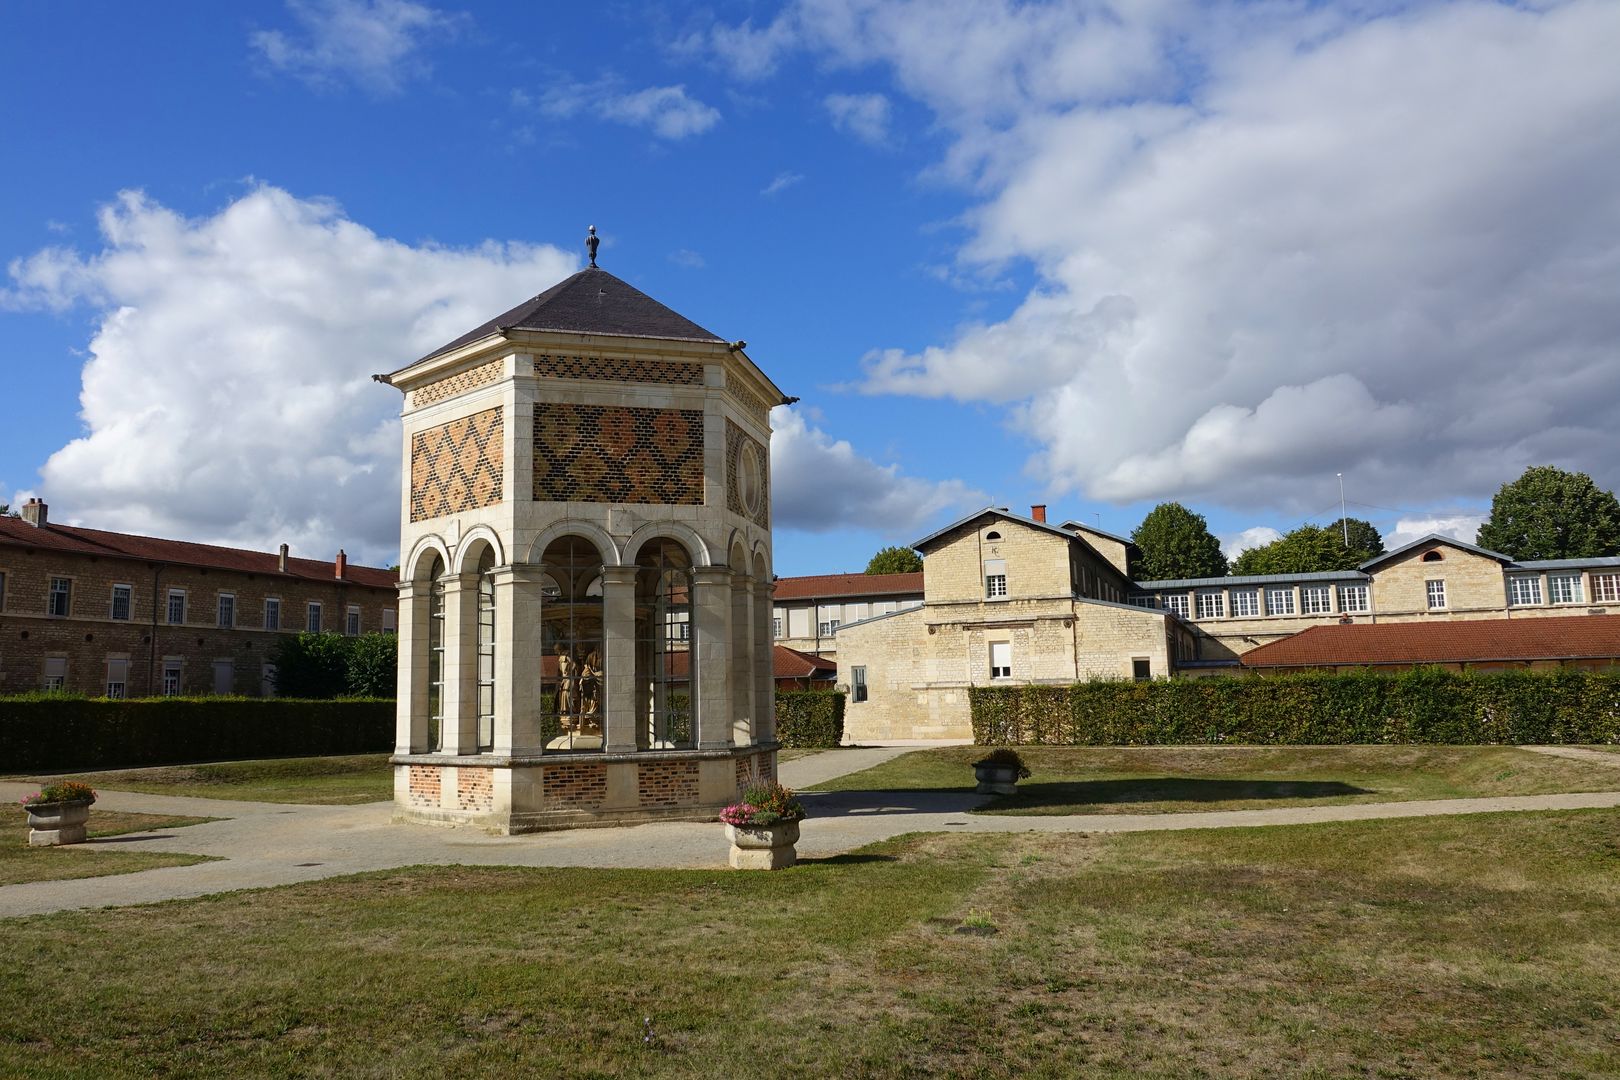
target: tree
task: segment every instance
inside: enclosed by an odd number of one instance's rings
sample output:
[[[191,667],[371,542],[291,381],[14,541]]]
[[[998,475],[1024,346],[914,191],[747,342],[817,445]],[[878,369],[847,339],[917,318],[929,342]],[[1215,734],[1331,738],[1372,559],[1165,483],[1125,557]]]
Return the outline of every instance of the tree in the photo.
[[[278,696],[322,699],[343,696],[392,697],[396,694],[397,638],[393,633],[377,633],[351,637],[331,632],[301,633],[279,637],[270,655],[276,668],[275,683]]]
[[[1175,502],[1167,502],[1154,507],[1130,537],[1142,553],[1131,565],[1131,576],[1136,580],[1162,580],[1224,576],[1227,571],[1227,561],[1215,536],[1209,532],[1206,519]]]
[[[865,571],[866,574],[916,573],[923,570],[922,556],[908,547],[892,546],[881,549],[872,557]]]
[[[1599,489],[1587,473],[1568,472],[1553,466],[1531,466],[1516,480],[1503,485],[1493,499],[1490,516],[1479,530],[1476,542],[1481,546],[1519,560],[1596,557],[1620,554],[1620,504],[1613,492]]]
[[[1384,552],[1383,542],[1376,528],[1364,520],[1348,518],[1323,526],[1304,524],[1269,544],[1242,551],[1232,563],[1232,574],[1243,575],[1307,573],[1351,569]],[[1350,547],[1345,546],[1346,532],[1350,539]]]

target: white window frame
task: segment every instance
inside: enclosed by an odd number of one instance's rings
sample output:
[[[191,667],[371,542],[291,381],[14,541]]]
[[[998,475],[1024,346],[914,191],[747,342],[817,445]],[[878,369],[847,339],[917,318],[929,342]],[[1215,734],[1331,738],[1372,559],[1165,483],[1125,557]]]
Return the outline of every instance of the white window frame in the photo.
[[[397,633],[396,609],[384,607],[381,611],[381,631],[385,633]]]
[[[1447,606],[1445,579],[1427,579],[1425,583],[1427,606],[1429,610],[1445,610]]]
[[[1311,586],[1302,586],[1300,590],[1300,604],[1302,613],[1309,614],[1321,614],[1332,613],[1332,591],[1330,587],[1325,585],[1313,585]]]
[[[1296,612],[1295,589],[1291,586],[1284,587],[1268,587],[1265,591],[1266,615],[1271,616],[1293,616]]]
[[[779,616],[772,616],[772,635],[774,641],[783,637],[783,619]]]
[[[1510,575],[1508,581],[1508,606],[1540,606],[1543,602],[1540,576],[1536,574],[1522,575]]]
[[[217,624],[218,628],[234,629],[236,621],[236,598],[234,593],[222,592],[217,595]]]
[[[1231,589],[1231,607],[1233,617],[1259,617],[1261,612],[1261,597],[1259,588]]]
[[[69,662],[67,656],[48,656],[43,659],[41,688],[47,692],[65,690]]]
[[[162,696],[169,697],[183,695],[183,660],[179,658],[171,658],[167,657],[162,661],[161,678],[161,690]]]
[[[306,605],[306,631],[310,633],[322,633],[322,622],[323,616],[322,603],[318,601],[308,601]]]
[[[47,615],[51,617],[70,617],[71,610],[72,578],[53,576],[49,580],[47,600]]]
[[[829,619],[818,623],[818,637],[829,637],[834,636],[841,625],[841,620],[837,619]]]
[[[1620,572],[1603,574],[1595,573],[1591,574],[1591,582],[1592,602],[1615,602],[1620,601]]]
[[[132,618],[133,600],[133,589],[131,584],[114,584],[111,588],[111,592],[109,608],[109,618],[114,621],[128,621]],[[119,615],[119,604],[121,598],[123,602],[123,614]]]
[[[186,620],[187,591],[182,588],[168,588],[166,596],[166,621],[168,625],[184,625]],[[176,618],[176,604],[178,600],[178,618]]]
[[[361,636],[361,609],[359,605],[348,605],[345,614],[345,636]]]
[[[107,662],[105,696],[110,699],[122,699],[127,697],[127,689],[128,673],[130,662],[128,658],[108,657]]]
[[[1197,605],[1198,619],[1223,618],[1225,611],[1225,599],[1224,592],[1220,590],[1202,590],[1197,593]]]
[[[989,642],[989,666],[991,680],[1008,679],[1012,678],[1012,646],[1011,642]],[[1005,662],[1001,664],[996,663],[999,658]]]
[[[1370,602],[1369,587],[1364,584],[1348,584],[1338,586],[1338,594],[1339,610],[1343,613],[1365,613],[1370,611]]]
[[[1184,593],[1168,593],[1163,596],[1165,610],[1167,610],[1183,619],[1189,619],[1190,605],[1188,594]]]
[[[267,630],[279,630],[281,626],[281,601],[279,597],[266,597],[264,601],[264,607],[263,628]]]
[[[1549,573],[1547,579],[1547,592],[1549,604],[1575,604],[1584,603],[1581,573],[1577,572],[1561,572],[1559,573]]]

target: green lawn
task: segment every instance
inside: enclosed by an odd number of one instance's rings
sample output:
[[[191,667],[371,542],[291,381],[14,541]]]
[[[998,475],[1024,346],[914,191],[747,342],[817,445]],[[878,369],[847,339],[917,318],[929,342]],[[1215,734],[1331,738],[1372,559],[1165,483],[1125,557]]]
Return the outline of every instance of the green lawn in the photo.
[[[18,805],[2,804],[0,812],[0,886],[36,881],[87,878],[207,861],[208,857],[174,853],[109,851],[106,845],[72,845],[34,849],[27,845],[27,813]],[[132,833],[177,828],[212,820],[208,818],[122,813],[92,809],[88,832],[92,839]]]
[[[1600,810],[1105,836],[1035,834],[916,836],[776,874],[427,867],[145,907],[7,920],[0,958],[0,1076],[188,1075],[543,1076],[1407,1077],[1599,1076],[1620,1074],[1620,1006],[1612,974],[1620,968],[1620,812]]]
[[[1019,747],[1019,752],[1034,775],[1020,783],[1018,795],[996,798],[979,812],[1014,815],[1180,812],[1288,806],[1620,790],[1620,771],[1604,762],[1572,760],[1506,747],[1396,746],[1345,746],[1335,747],[1220,748],[1214,747],[1120,748]],[[985,754],[983,746],[926,748],[817,786],[817,790],[973,790],[972,762]]]
[[[141,792],[155,794],[266,802],[331,805],[385,801],[393,798],[393,777],[387,754],[278,759],[160,767],[73,774],[100,789]]]

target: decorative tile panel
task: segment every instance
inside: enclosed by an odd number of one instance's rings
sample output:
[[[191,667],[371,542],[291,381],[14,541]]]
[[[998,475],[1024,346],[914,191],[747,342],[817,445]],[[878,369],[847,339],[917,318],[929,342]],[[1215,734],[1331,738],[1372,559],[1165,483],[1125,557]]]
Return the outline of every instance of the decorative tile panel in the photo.
[[[503,376],[504,360],[498,359],[490,362],[426,384],[412,392],[410,401],[411,407],[421,407],[498,380]]]
[[[504,429],[502,408],[489,409],[418,433],[412,437],[411,468],[411,520],[415,522],[500,503],[503,496],[503,465]]]
[[[765,527],[769,527],[770,501],[768,451],[729,418],[726,422],[727,455],[727,505],[729,510]]]
[[[682,385],[703,385],[703,365],[666,362],[659,360],[536,355],[533,362],[535,375],[543,377]]]
[[[700,505],[704,502],[703,417],[702,411],[536,402],[534,417],[533,498],[538,501],[680,505]]]
[[[768,417],[772,404],[754,393],[728,372],[726,380],[726,390],[735,400],[740,408],[768,426]]]

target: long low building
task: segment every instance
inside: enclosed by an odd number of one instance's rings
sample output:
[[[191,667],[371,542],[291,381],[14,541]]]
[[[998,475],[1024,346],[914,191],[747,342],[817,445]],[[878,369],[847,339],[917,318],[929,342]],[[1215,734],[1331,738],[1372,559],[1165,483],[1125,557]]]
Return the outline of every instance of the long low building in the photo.
[[[1566,668],[1610,669],[1620,666],[1620,619],[1576,615],[1545,618],[1473,620],[1431,624],[1403,622],[1317,626],[1250,651],[1241,658],[1243,669],[1261,674],[1297,671],[1329,671],[1353,669],[1403,670],[1418,666],[1438,666],[1456,670],[1509,670]]]

